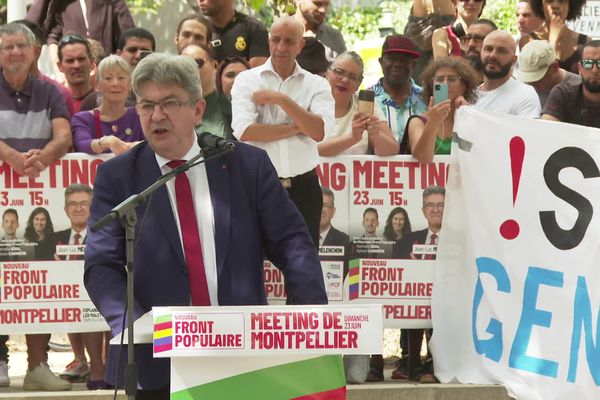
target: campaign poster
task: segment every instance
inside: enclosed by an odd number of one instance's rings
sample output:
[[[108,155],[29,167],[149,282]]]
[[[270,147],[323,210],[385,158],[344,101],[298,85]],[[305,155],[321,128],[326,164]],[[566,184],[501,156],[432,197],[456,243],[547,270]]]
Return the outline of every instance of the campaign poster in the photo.
[[[92,156],[74,153],[55,161],[36,178],[18,175],[7,162],[0,163],[0,213],[2,217],[2,230],[0,234],[0,333],[39,333],[101,331],[108,330],[108,326],[91,302],[83,285],[83,262],[87,224],[92,196],[91,192],[98,165],[110,156]]]

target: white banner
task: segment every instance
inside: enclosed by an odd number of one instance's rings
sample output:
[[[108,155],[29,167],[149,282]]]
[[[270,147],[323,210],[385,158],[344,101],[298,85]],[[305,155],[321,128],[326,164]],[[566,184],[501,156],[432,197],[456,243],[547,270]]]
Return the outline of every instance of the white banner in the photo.
[[[453,145],[444,219],[437,259],[432,302],[434,335],[432,342],[436,374],[442,382],[457,381],[467,383],[503,383],[520,399],[600,399],[600,337],[599,332],[600,264],[600,218],[596,212],[600,203],[600,170],[596,162],[600,157],[600,130],[577,126],[488,113],[464,106],[458,111],[454,129],[459,139]]]
[[[0,162],[0,214],[2,218],[2,229],[0,233],[0,334],[17,333],[83,332],[108,330],[108,326],[89,299],[83,283],[83,261],[85,245],[85,237],[81,244],[69,244],[73,224],[85,223],[89,214],[89,204],[86,193],[81,191],[69,195],[69,200],[75,207],[66,205],[65,190],[72,184],[92,186],[95,179],[97,167],[111,155],[92,156],[80,153],[71,153],[52,163],[36,178],[18,175],[7,162]]]
[[[210,307],[153,307],[154,330],[153,335],[154,357],[160,357],[265,355],[270,354],[282,355],[289,354],[315,355],[338,354],[369,354],[381,352],[383,336],[381,312],[381,307],[374,305],[352,306],[305,306]]]
[[[4,334],[13,333],[85,332],[109,331],[108,325],[92,303],[83,284],[83,261],[44,261],[18,262],[0,262],[0,332]]]

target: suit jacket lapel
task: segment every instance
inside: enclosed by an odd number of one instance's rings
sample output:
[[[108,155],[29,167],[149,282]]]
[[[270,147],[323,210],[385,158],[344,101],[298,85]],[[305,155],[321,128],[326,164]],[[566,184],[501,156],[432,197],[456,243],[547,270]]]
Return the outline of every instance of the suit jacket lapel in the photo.
[[[215,245],[217,268],[217,273],[220,277],[228,247],[230,227],[230,182],[228,168],[229,168],[227,155],[206,162],[206,168],[213,210],[215,227]]]
[[[180,244],[179,234],[170,203],[166,186],[163,186],[154,192],[151,199],[146,200],[145,204],[151,208],[147,211],[158,220],[158,226],[165,231],[165,238],[169,241],[179,261],[179,266],[187,271],[181,243]],[[145,149],[141,152],[138,171],[146,171],[140,177],[137,188],[138,192],[142,191],[156,181],[162,174],[158,166],[154,153],[146,143]],[[142,223],[141,218],[137,223]],[[143,215],[143,211],[139,214]],[[141,240],[145,240],[142,236]]]

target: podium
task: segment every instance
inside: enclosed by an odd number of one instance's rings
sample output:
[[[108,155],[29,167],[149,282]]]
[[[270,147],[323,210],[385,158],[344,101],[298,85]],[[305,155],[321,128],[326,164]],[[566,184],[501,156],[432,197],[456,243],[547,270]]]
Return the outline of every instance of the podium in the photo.
[[[134,328],[134,343],[153,343],[154,357],[171,358],[171,399],[217,399],[276,400],[280,399],[315,400],[319,399],[336,400],[346,399],[345,380],[341,354],[378,354],[382,352],[383,336],[382,305],[362,305],[296,306],[157,307],[136,321]],[[121,340],[118,335],[111,342],[115,344]]]

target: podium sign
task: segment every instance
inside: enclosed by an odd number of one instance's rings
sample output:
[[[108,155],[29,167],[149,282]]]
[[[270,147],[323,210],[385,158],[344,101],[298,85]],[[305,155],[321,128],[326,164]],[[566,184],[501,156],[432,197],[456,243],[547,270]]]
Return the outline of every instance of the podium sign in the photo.
[[[153,307],[154,328],[153,333],[154,357],[171,357],[171,399],[230,398],[259,399],[296,399],[325,398],[334,400],[346,398],[344,371],[340,354],[373,354],[382,352],[383,334],[381,305],[333,306],[268,306],[244,307]]]
[[[381,305],[367,305],[355,306],[341,305],[339,306],[268,306],[246,307],[153,307],[154,328],[153,339],[155,357],[216,356],[282,354],[306,355],[311,354],[372,354],[380,352],[383,340]]]

